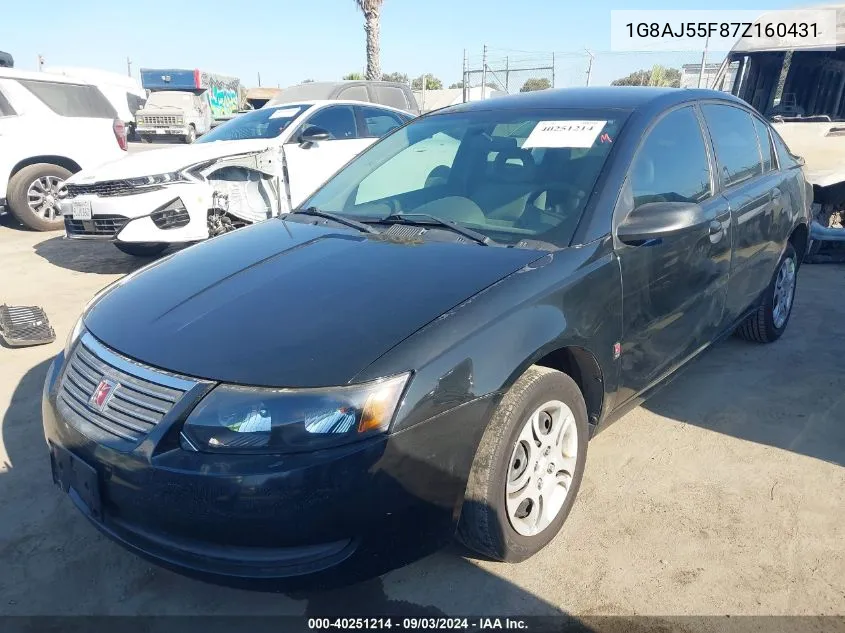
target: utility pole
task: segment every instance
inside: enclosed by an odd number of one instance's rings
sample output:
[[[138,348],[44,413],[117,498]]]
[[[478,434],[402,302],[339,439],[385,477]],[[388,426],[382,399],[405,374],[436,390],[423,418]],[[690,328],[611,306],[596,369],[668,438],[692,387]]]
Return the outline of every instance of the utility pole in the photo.
[[[701,64],[698,81],[698,88],[701,88],[703,79],[706,61],[707,50],[709,42],[709,36],[705,39],[705,44],[702,55]]]
[[[425,110],[425,104],[426,86],[427,80],[425,72],[422,76],[422,81],[421,110],[424,114]]]
[[[45,62],[44,58],[40,53],[37,57],[37,68],[39,72],[43,70],[43,66]]]
[[[464,48],[463,55],[463,61],[462,84],[462,102],[465,103],[467,102],[467,67],[468,63],[467,56],[467,52]]]
[[[509,57],[506,56],[505,63],[505,90],[509,95]]]
[[[552,83],[552,88],[555,88],[555,55],[553,51],[552,53]]]
[[[261,77],[260,72],[257,72],[258,87],[261,87]]]
[[[127,67],[127,74],[130,78],[132,76],[131,69],[132,63],[129,56],[128,55],[126,59]]]
[[[594,56],[589,49],[585,49],[589,57],[588,64],[588,68],[586,74],[586,86],[590,87],[592,67],[594,58]]]
[[[485,98],[486,85],[487,67],[487,46],[485,43],[483,47],[482,62],[482,78],[481,95],[481,99],[484,100]]]

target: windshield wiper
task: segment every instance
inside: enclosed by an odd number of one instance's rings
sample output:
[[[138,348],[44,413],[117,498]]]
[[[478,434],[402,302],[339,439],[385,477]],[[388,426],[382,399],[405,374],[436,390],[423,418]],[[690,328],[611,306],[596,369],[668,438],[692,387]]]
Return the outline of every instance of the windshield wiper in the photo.
[[[454,222],[442,219],[430,214],[422,213],[409,213],[397,212],[389,215],[379,220],[380,223],[388,223],[392,222],[408,224],[425,225],[432,225],[448,229],[472,240],[481,245],[488,246],[495,241],[479,232],[462,226]],[[422,222],[409,220],[414,217],[425,218],[428,222]]]
[[[319,210],[315,207],[309,207],[292,212],[296,214],[306,215],[328,219],[363,232],[379,234],[379,232],[374,228],[356,220],[332,213]]]

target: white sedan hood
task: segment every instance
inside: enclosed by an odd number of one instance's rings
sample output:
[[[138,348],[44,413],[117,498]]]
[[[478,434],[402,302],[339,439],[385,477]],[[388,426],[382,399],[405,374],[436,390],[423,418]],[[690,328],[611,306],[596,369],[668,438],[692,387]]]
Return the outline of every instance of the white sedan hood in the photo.
[[[67,182],[80,184],[146,176],[172,172],[206,161],[248,153],[264,151],[276,143],[276,139],[247,139],[249,140],[219,141],[153,149],[128,155],[115,161],[103,164],[93,169],[84,170],[72,176]]]

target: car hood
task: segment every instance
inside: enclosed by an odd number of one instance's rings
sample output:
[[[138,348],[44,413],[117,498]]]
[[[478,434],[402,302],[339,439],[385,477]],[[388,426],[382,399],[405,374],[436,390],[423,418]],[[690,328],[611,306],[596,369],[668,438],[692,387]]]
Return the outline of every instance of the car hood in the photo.
[[[67,182],[81,184],[145,176],[173,172],[203,162],[244,153],[259,152],[273,145],[273,141],[266,139],[246,139],[248,140],[219,141],[169,147],[134,153],[92,169],[82,171],[69,178]]]
[[[542,256],[538,251],[446,242],[411,244],[384,241],[377,236],[338,229],[273,219],[194,246],[143,269],[99,298],[85,316],[85,325],[96,338],[119,352],[147,364],[181,374],[239,384],[287,387],[343,385],[391,348],[434,319],[485,288]]]

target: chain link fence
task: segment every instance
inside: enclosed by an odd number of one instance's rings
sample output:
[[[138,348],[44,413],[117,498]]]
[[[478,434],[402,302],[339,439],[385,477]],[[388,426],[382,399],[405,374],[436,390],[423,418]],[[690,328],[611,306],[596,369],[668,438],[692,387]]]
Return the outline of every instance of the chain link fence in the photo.
[[[678,51],[673,53],[661,52],[575,51],[563,52],[534,52],[484,47],[480,53],[465,54],[463,65],[464,100],[475,100],[500,94],[551,88],[559,88],[592,85],[609,85],[614,82],[624,85],[646,85],[711,88],[726,52],[707,52],[703,73],[701,52]]]

